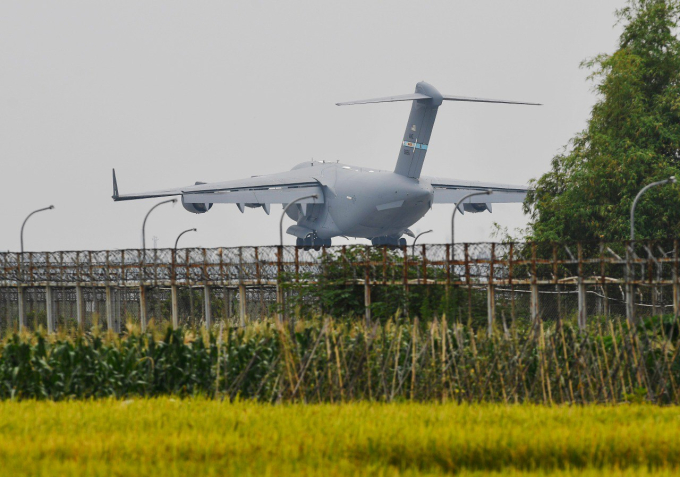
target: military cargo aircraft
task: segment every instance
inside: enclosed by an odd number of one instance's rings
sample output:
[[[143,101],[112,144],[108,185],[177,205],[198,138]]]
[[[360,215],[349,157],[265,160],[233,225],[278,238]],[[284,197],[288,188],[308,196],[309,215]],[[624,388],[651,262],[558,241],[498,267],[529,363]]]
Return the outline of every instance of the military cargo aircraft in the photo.
[[[224,182],[201,183],[179,188],[132,194],[119,194],[115,172],[113,170],[113,200],[117,201],[176,196],[181,196],[182,205],[187,211],[198,214],[205,213],[216,203],[234,203],[243,214],[246,208],[261,208],[269,215],[271,204],[293,205],[286,209],[286,214],[297,223],[289,227],[286,232],[296,238],[296,246],[317,249],[331,245],[333,237],[343,236],[369,239],[375,245],[402,246],[407,244],[403,235],[414,236],[409,228],[425,215],[435,203],[457,203],[465,196],[475,191],[494,191],[489,195],[471,197],[459,206],[461,212],[492,212],[492,203],[515,203],[524,201],[528,187],[425,176],[420,175],[438,109],[444,101],[455,101],[533,105],[539,104],[532,103],[443,95],[429,83],[419,82],[412,94],[338,103],[339,106],[382,102],[413,101],[411,110],[394,171],[379,170],[368,167],[318,161],[302,162],[289,171]]]

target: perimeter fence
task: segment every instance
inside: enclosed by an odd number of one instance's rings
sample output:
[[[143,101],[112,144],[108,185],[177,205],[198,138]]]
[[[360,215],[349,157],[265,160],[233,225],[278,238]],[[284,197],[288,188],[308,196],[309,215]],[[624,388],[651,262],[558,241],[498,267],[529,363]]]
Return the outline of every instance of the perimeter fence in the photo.
[[[275,315],[282,320],[293,320],[306,315],[361,316],[367,323],[399,316],[427,318],[444,315],[459,322],[508,329],[515,323],[558,322],[572,318],[583,330],[590,315],[624,316],[632,323],[646,316],[680,314],[678,240],[604,243],[484,243],[428,245],[396,248],[365,246],[340,246],[307,251],[290,246],[182,249],[0,253],[0,328],[3,332],[44,327],[51,333],[59,329],[96,327],[120,332],[133,323],[145,329],[149,322],[209,327],[219,321],[242,325],[249,321]]]

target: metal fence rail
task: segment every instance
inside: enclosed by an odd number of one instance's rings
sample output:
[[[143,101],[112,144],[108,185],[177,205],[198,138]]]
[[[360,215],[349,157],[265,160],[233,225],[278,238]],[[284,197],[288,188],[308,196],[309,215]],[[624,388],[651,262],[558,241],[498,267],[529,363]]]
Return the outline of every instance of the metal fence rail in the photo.
[[[631,322],[641,314],[679,313],[678,258],[678,240],[601,243],[491,243],[424,245],[394,249],[366,246],[345,246],[308,250],[279,246],[230,248],[0,253],[0,325],[4,329],[44,326],[51,332],[62,326],[100,326],[119,331],[126,321],[138,321],[143,329],[151,319],[172,319],[173,325],[200,322],[210,327],[216,317],[243,320],[281,311],[292,283],[299,287],[320,286],[364,286],[365,315],[371,319],[373,289],[384,287],[400,287],[407,292],[417,288],[433,286],[467,290],[470,297],[466,306],[470,315],[474,295],[486,294],[486,312],[490,329],[500,313],[515,316],[518,306],[530,320],[558,318],[575,309],[580,326],[584,326],[588,314],[624,313]]]

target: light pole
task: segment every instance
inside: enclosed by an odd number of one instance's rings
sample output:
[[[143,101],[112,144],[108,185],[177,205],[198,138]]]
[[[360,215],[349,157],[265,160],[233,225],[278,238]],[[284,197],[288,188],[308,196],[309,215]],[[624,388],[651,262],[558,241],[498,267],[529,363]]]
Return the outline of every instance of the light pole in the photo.
[[[176,203],[178,199],[169,199],[171,200],[166,200],[158,203],[153,206],[147,213],[144,219],[142,229],[142,238],[143,242],[142,245],[142,249],[144,252],[146,248],[145,243],[145,227],[147,219],[151,212],[159,206],[166,203]]]
[[[418,239],[421,236],[428,233],[430,233],[434,230],[427,230],[429,231],[422,232],[417,235],[414,239],[414,241],[412,245],[412,255],[415,256],[415,246]]]
[[[630,239],[631,241],[635,240],[635,226],[634,219],[635,208],[640,197],[648,190],[656,186],[673,183],[676,183],[676,179],[675,176],[672,176],[667,179],[649,184],[639,191],[633,202],[631,207],[630,218]]]
[[[280,246],[283,247],[283,241],[282,222],[288,208],[300,201],[302,200],[311,198],[315,199],[319,198],[318,197],[317,193],[312,195],[304,196],[296,199],[287,204],[282,213],[280,220]]]
[[[37,213],[42,211],[51,210],[55,208],[53,204],[48,207],[38,209],[30,213],[25,219],[23,223],[21,228],[20,239],[21,252],[23,255],[24,249],[24,242],[23,238],[24,228],[26,223],[31,216]]]
[[[474,196],[483,195],[490,195],[494,192],[490,189],[485,191],[480,191],[471,193],[465,196],[455,204],[455,207],[451,219],[451,237],[452,253],[453,255],[454,235],[454,221],[456,212],[461,204],[467,199]]]
[[[183,235],[189,232],[195,232],[198,230],[195,228],[191,228],[193,229],[189,229],[185,230],[178,235],[175,242],[174,248],[175,252],[176,252],[179,240]]]

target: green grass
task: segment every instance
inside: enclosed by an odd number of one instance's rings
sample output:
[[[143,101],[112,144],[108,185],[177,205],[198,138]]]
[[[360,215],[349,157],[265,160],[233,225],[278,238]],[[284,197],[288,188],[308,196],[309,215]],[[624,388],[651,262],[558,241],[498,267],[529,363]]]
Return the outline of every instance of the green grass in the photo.
[[[680,469],[680,408],[639,405],[570,407],[401,403],[397,404],[356,403],[336,405],[230,403],[217,400],[161,398],[157,399],[0,402],[0,475],[148,475],[152,476],[229,475],[386,475],[485,475],[490,472],[500,475],[648,475],[673,475]]]

